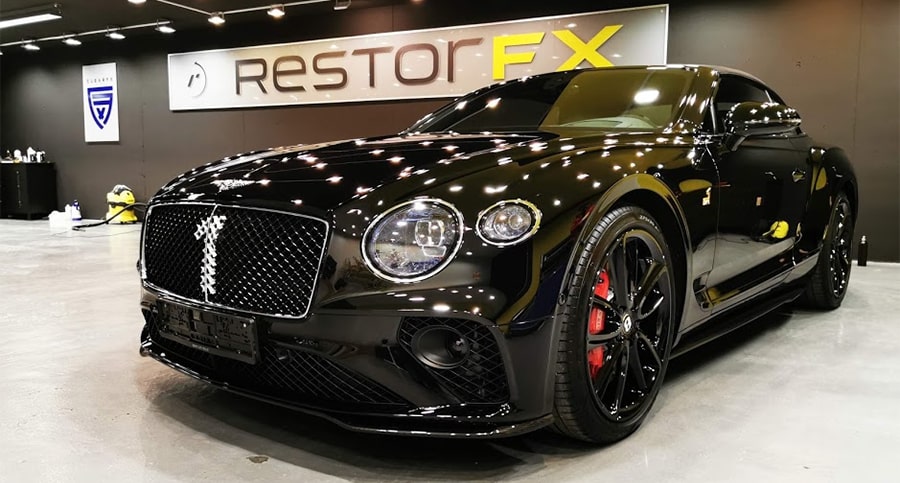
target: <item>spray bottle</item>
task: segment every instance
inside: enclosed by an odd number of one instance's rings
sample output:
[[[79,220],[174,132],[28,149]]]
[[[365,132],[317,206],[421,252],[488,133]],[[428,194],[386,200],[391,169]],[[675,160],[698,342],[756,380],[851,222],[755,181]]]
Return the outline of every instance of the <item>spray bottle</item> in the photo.
[[[71,213],[71,219],[74,221],[81,221],[82,219],[80,205],[77,199],[73,202]]]
[[[857,258],[858,262],[858,266],[867,266],[868,245],[867,240],[865,235],[863,235],[860,242],[858,246],[858,256]]]

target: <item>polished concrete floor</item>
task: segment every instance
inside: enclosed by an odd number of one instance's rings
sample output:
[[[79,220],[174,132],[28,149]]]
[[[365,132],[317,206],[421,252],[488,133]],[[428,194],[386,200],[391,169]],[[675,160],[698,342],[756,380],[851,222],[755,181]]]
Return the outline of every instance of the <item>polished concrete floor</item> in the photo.
[[[137,354],[141,321],[137,307],[139,287],[136,269],[138,226],[98,227],[85,232],[50,230],[46,221],[0,221],[0,481],[458,481],[463,480],[596,481],[782,481],[787,482],[900,481],[900,304],[900,265],[886,263],[854,268],[850,290],[841,309],[824,314],[787,308],[672,362],[661,396],[644,426],[627,440],[606,448],[587,447],[544,431],[501,441],[453,441],[370,436],[351,433],[320,420],[215,390]]]

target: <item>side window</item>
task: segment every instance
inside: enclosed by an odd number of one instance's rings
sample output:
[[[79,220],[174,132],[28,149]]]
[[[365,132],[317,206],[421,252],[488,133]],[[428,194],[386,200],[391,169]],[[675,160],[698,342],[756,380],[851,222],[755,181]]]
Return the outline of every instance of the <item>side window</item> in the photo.
[[[713,104],[716,118],[716,126],[721,131],[725,114],[735,105],[744,102],[752,101],[757,102],[769,102],[772,100],[768,92],[762,87],[746,79],[732,76],[723,76],[720,80],[720,84]]]

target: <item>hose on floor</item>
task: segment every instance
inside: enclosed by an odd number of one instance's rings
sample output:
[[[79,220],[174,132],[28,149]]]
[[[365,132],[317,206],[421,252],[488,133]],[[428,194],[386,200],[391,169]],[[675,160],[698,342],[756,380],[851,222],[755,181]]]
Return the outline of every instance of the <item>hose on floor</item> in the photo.
[[[90,228],[100,226],[107,224],[127,210],[134,208],[144,208],[148,205],[145,203],[137,202],[130,204],[123,207],[117,212],[112,216],[106,219],[99,222],[83,225],[75,225],[71,228],[76,231],[82,231],[86,228]]]

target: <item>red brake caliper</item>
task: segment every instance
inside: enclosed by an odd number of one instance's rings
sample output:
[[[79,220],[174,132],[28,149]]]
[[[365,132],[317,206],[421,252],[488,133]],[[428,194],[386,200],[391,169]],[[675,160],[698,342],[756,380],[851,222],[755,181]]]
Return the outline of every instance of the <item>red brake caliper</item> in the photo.
[[[588,326],[589,334],[594,335],[601,333],[604,329],[605,325],[605,312],[598,307],[591,307]],[[596,377],[604,362],[605,354],[605,347],[601,345],[590,350],[588,354],[588,363],[592,378]],[[594,295],[605,300],[608,296],[609,290],[609,279],[605,270],[600,273],[599,280],[594,289]]]

